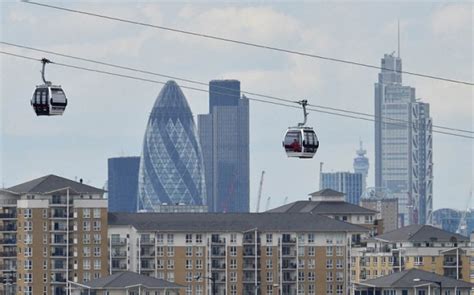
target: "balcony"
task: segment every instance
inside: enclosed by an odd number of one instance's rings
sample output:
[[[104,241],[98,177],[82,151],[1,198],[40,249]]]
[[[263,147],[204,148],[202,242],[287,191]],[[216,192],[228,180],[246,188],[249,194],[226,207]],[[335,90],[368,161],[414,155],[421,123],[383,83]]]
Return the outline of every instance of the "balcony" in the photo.
[[[226,264],[225,263],[219,264],[215,264],[217,263],[213,264],[212,265],[212,269],[223,270],[225,270],[226,266]]]
[[[243,265],[243,269],[246,270],[254,270],[255,268],[255,264],[253,263],[244,263]],[[260,269],[261,268],[260,264],[257,264],[257,269]]]
[[[126,245],[127,243],[127,239],[125,238],[121,238],[117,239],[113,239],[112,238],[111,243],[114,247],[114,245]]]
[[[282,244],[296,244],[297,239],[294,237],[292,238],[286,238],[282,239]]]
[[[224,251],[212,251],[211,254],[211,256],[224,257],[226,256],[226,252]]]
[[[215,239],[217,238],[212,238],[211,241],[212,244],[220,244],[224,245],[225,243],[225,239],[223,238]]]
[[[140,254],[141,257],[155,257],[155,252],[153,251],[150,252],[146,251],[142,251]]]
[[[255,239],[253,238],[248,238],[243,240],[243,244],[253,244],[254,246],[255,242]],[[261,239],[259,237],[257,240],[257,244],[260,244],[261,243]]]
[[[0,213],[0,219],[15,219],[17,218],[17,214],[15,213]]]
[[[155,245],[155,239],[140,239],[140,245]]]
[[[6,224],[8,225],[0,226],[0,232],[16,232],[17,230],[17,226],[14,224]]]
[[[17,253],[16,251],[4,251],[0,252],[0,257],[16,257]]]
[[[0,270],[6,272],[16,272],[17,270],[17,269],[16,265],[4,264],[0,264]]]
[[[445,260],[443,263],[443,267],[462,267],[462,260],[459,260],[457,264],[456,261],[449,260]]]
[[[116,265],[118,264],[112,264],[112,270],[127,270],[127,266],[126,264],[122,264]]]
[[[112,253],[112,257],[115,258],[115,257],[119,258],[121,257],[126,258],[127,256],[127,252],[125,251],[113,251]]]
[[[0,244],[11,245],[15,245],[17,242],[16,238],[6,238],[4,239],[0,239]]]
[[[283,263],[282,269],[296,270],[295,269],[297,268],[297,264],[295,263]]]

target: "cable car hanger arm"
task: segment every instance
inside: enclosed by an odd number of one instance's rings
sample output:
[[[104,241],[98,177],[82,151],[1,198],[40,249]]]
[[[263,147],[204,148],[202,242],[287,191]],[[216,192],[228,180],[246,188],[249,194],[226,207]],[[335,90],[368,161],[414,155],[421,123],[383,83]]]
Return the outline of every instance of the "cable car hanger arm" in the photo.
[[[303,108],[304,120],[302,123],[298,123],[298,127],[302,127],[307,123],[307,119],[308,113],[306,109],[307,104],[308,104],[307,100],[303,100],[296,102],[301,105],[302,105]]]
[[[51,85],[52,84],[51,82],[46,80],[45,75],[45,67],[47,63],[51,63],[51,61],[45,58],[43,58],[41,59],[42,65],[42,72],[41,70],[42,78],[43,82],[47,85]]]

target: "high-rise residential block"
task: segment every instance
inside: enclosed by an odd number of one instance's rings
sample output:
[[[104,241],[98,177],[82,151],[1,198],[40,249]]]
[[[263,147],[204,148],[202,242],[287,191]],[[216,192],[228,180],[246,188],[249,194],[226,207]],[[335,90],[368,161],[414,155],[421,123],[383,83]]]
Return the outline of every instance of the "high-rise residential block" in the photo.
[[[316,214],[303,213],[204,213],[200,214],[186,213],[109,213],[109,230],[111,261],[110,268],[113,273],[128,270],[174,282],[186,287],[186,294],[227,294],[231,295],[284,294],[349,294],[349,251],[353,235],[362,235],[368,232],[366,228]],[[215,292],[211,291],[214,282]]]
[[[143,151],[140,164],[138,190],[139,210],[154,212],[170,211],[166,206],[180,206],[179,209],[186,209],[186,206],[190,206],[190,210],[194,212],[197,207],[203,209],[197,211],[206,211],[206,201],[207,197],[203,162],[200,144],[198,138],[195,124],[191,110],[181,89],[175,81],[168,81],[158,95],[150,115],[143,142]]]
[[[354,204],[358,205],[361,196],[363,192],[364,178],[363,173],[339,172],[332,173],[321,173],[320,178],[320,189],[331,189],[340,192],[344,193],[345,197],[345,201]]]
[[[375,187],[389,189],[399,201],[399,225],[420,224],[431,223],[433,190],[432,133],[432,120],[429,113],[429,105],[416,100],[415,88],[402,85],[402,63],[401,58],[385,54],[381,64],[382,70],[379,74],[379,78],[375,86]]]
[[[4,294],[17,294],[34,295],[48,294],[61,295],[66,294],[66,286],[69,281],[79,283],[104,276],[108,274],[107,264],[108,260],[107,233],[108,228],[107,217],[107,200],[103,198],[103,190],[78,182],[53,175],[48,175],[0,191],[0,223],[2,227],[0,241],[1,252],[0,261],[2,277],[5,281],[0,286]]]
[[[382,230],[378,233],[380,234],[395,230],[398,228],[398,199],[394,198],[381,198],[373,197],[371,198],[361,198],[360,202],[360,206],[373,210],[377,212],[377,219],[383,221],[382,226]]]
[[[198,122],[199,136],[202,148],[205,167],[206,181],[208,196],[208,207],[211,212],[249,212],[249,100],[244,97],[240,98],[240,82],[236,80],[216,80],[209,83],[209,114],[198,115]]]
[[[117,158],[108,158],[108,180],[107,184],[108,198],[108,208],[109,212],[137,212],[138,177],[139,166],[140,162],[140,157],[117,157]]]

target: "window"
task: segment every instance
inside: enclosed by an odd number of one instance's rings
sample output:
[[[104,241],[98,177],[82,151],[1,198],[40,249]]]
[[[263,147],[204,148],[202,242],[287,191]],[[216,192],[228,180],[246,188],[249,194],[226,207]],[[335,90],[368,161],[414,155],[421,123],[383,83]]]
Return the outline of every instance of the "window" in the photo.
[[[174,260],[172,259],[168,259],[167,262],[167,269],[174,269]]]
[[[90,272],[84,272],[83,275],[83,281],[86,282],[87,282],[91,280],[91,277]]]
[[[196,295],[203,295],[203,293],[202,286],[200,285],[196,285],[195,287],[196,291]]]
[[[343,294],[343,285],[341,284],[337,284],[336,287],[336,294],[341,295]]]
[[[308,272],[308,276],[306,277],[308,277],[308,281],[315,281],[315,272]]]
[[[236,246],[232,246],[228,249],[230,250],[229,253],[230,251],[230,256],[237,256],[237,248]]]
[[[303,259],[298,259],[298,268],[304,268],[305,266],[305,260]]]
[[[83,221],[83,231],[90,231],[90,221]]]
[[[237,267],[237,260],[235,259],[230,259],[230,269],[236,269]]]
[[[101,248],[99,247],[94,247],[94,257],[100,257],[101,255]]]
[[[27,231],[32,231],[32,221],[25,221],[24,226],[24,230]]]
[[[305,243],[305,235],[301,234],[299,234],[298,237],[298,243],[303,244]]]
[[[333,273],[331,272],[326,272],[326,281],[328,282],[332,282],[333,280]]]
[[[46,231],[44,232],[48,231],[48,222],[44,221],[46,222],[43,222],[43,231]]]
[[[298,274],[298,281],[304,281],[305,279],[305,272],[303,271],[299,271]]]
[[[186,244],[191,244],[193,239],[193,235],[191,234],[186,234],[185,239]]]
[[[308,243],[313,243],[315,242],[315,238],[314,233],[309,233],[308,236]]]
[[[90,209],[88,208],[83,208],[83,218],[90,218]]]
[[[158,259],[157,262],[157,269],[164,269],[164,264],[162,259]]]
[[[32,209],[24,209],[24,217],[27,218],[32,218]]]
[[[305,256],[305,247],[303,246],[299,246],[298,249],[298,256],[302,257]]]
[[[164,247],[160,246],[159,245],[156,249],[157,256],[161,257],[164,256]]]
[[[168,272],[167,275],[167,280],[171,282],[174,282],[175,278],[174,280],[174,272]]]
[[[88,233],[84,234],[83,235],[83,244],[90,244],[90,234]]]
[[[24,269],[27,270],[31,270],[32,268],[33,263],[32,260],[26,259],[24,262]]]
[[[31,295],[33,294],[32,292],[32,288],[34,287],[30,286],[25,286],[24,289],[24,295]],[[21,291],[20,289],[19,291]]]
[[[237,295],[237,286],[235,285],[230,285],[230,295]]]
[[[185,264],[185,268],[188,269],[192,269],[193,267],[193,263],[192,259],[186,259]]]
[[[423,265],[423,256],[415,256],[415,265]]]
[[[269,282],[273,282],[273,272],[269,271],[271,272],[267,272],[266,275],[266,281]]]
[[[342,269],[343,267],[343,260],[341,259],[337,259],[336,262],[336,268],[338,269]]]
[[[175,252],[174,251],[174,247],[170,246],[168,246],[167,249],[167,256],[169,257],[173,257]]]
[[[197,259],[195,265],[196,265],[196,269],[202,269],[203,267],[202,261],[201,259]]]
[[[193,250],[192,246],[186,246],[185,251],[186,258],[187,257],[191,257],[193,253],[193,251],[191,250]]]
[[[230,282],[237,282],[237,273],[235,272],[230,272]]]
[[[237,234],[231,234],[230,237],[230,243],[236,243],[237,241]]]
[[[326,268],[328,269],[332,269],[333,267],[333,259],[327,259],[326,262]]]
[[[90,264],[90,260],[88,259],[84,259],[83,262],[83,269],[86,270],[90,270],[91,265]]]
[[[186,277],[185,281],[188,282],[192,282],[193,279],[192,272],[186,272]]]
[[[266,288],[266,294],[269,295],[273,295],[273,285],[267,285]]]
[[[273,267],[273,263],[272,259],[267,259],[266,262],[266,268],[268,269],[272,269]]]
[[[99,234],[95,233],[94,236],[94,244],[101,244],[101,234]]]
[[[25,257],[31,257],[32,255],[32,249],[31,247],[27,247],[24,249],[24,253]]]
[[[99,220],[94,220],[93,225],[93,230],[96,231],[100,231],[101,229],[101,221]]]
[[[195,250],[195,256],[198,257],[202,257],[203,255],[204,250],[203,247],[196,247]]]
[[[167,234],[167,243],[169,244],[173,244],[174,242],[174,235],[172,234]]]
[[[308,259],[308,268],[311,269],[315,269],[315,259]]]
[[[159,244],[163,244],[163,234],[157,234],[156,237],[157,243]]]
[[[266,256],[272,256],[273,254],[273,250],[272,252],[273,248],[271,246],[267,246],[266,249]]]
[[[101,270],[101,260],[99,259],[95,259],[94,262],[94,270]]]
[[[344,248],[341,246],[336,246],[336,256],[343,256],[344,254]]]
[[[342,282],[344,279],[344,273],[342,272],[336,272],[336,281]]]
[[[273,241],[273,239],[272,234],[266,234],[266,242],[267,244],[271,244]]]
[[[333,246],[327,246],[326,249],[326,256],[332,256],[333,254]]]
[[[308,256],[315,256],[315,248],[314,246],[310,246],[309,248],[308,246]]]
[[[86,257],[90,257],[91,253],[90,247],[86,246],[84,247],[83,248],[83,256]]]
[[[94,208],[93,211],[93,217],[96,218],[100,218],[101,216],[101,212],[100,208]]]
[[[25,273],[24,275],[24,279],[25,283],[32,283],[33,279],[33,274],[31,273]]]
[[[33,241],[33,237],[31,233],[27,233],[26,235],[25,233],[24,239],[24,243],[27,244],[31,244]]]
[[[314,284],[310,284],[309,286],[308,284],[308,295],[314,295],[315,293],[315,286]]]
[[[196,234],[195,236],[195,240],[197,244],[201,244],[202,242],[202,234]]]

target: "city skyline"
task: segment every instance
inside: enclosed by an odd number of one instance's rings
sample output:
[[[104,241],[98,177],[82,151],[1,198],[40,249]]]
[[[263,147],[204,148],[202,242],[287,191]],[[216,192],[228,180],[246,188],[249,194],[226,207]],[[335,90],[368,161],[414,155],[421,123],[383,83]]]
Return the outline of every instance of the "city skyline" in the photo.
[[[470,35],[472,24],[468,5],[439,3],[413,4],[337,4],[321,3],[296,6],[288,4],[256,5],[218,4],[184,5],[170,4],[125,6],[121,4],[86,6],[72,2],[69,6],[160,24],[166,24],[226,36],[340,57],[347,57],[376,65],[383,53],[389,53],[397,47],[396,19],[400,18],[402,58],[406,69],[468,80],[472,80],[472,47]],[[260,50],[173,35],[80,16],[67,15],[20,3],[2,3],[2,33],[4,40],[77,55],[119,63],[205,81],[224,78],[241,80],[245,90],[297,99],[308,98],[310,103],[332,106],[373,113],[373,85],[378,71],[316,61]],[[61,84],[68,95],[68,107],[62,118],[36,118],[29,105],[32,89],[40,81],[39,64],[2,56],[2,140],[1,177],[3,186],[7,187],[24,179],[31,179],[44,174],[57,173],[72,178],[84,178],[85,182],[101,187],[107,179],[105,159],[123,154],[139,155],[148,113],[159,88],[142,82],[134,82],[50,66],[47,74],[53,82]],[[374,163],[373,138],[373,124],[311,112],[308,122],[315,127],[322,145],[313,161],[297,161],[286,159],[281,146],[281,139],[286,128],[300,121],[301,111],[252,102],[250,118],[250,209],[254,211],[259,172],[266,170],[263,198],[272,197],[271,208],[280,205],[286,196],[291,201],[303,199],[318,186],[318,167],[320,160],[328,163],[329,170],[344,171],[351,169],[355,145],[360,137],[364,140],[370,163]],[[434,133],[435,192],[433,208],[451,207],[465,210],[473,168],[472,141]],[[437,124],[468,129],[472,124],[472,95],[469,87],[419,78],[404,76],[405,84],[416,87],[419,97],[430,104],[431,115]],[[207,113],[207,94],[184,90],[194,115]],[[45,28],[56,33],[33,42],[40,32],[38,24],[53,18],[57,21],[55,26]],[[284,185],[290,171],[299,171],[292,186]],[[4,45],[5,50],[37,57],[43,56],[24,50],[14,50]],[[342,21],[335,25],[322,11],[328,11]],[[374,169],[370,169],[367,186],[373,186]],[[71,62],[51,55],[53,61]],[[460,154],[465,158],[461,163],[457,160]]]

